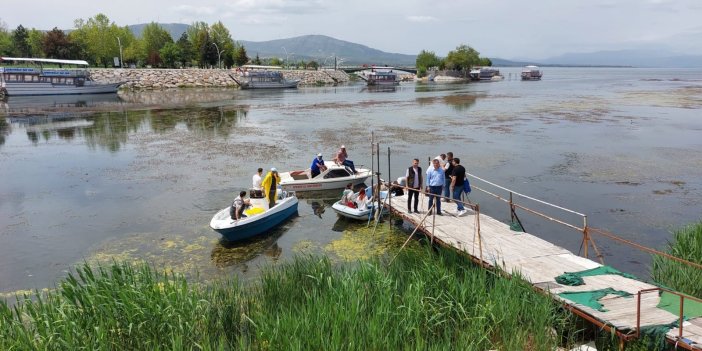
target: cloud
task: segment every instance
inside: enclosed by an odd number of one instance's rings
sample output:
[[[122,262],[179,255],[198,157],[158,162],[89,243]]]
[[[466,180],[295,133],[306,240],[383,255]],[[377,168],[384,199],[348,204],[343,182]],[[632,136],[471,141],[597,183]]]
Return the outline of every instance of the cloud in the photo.
[[[252,13],[272,13],[295,14],[317,13],[322,11],[326,8],[322,0],[236,0],[228,2],[227,6],[245,16],[245,12]]]
[[[173,9],[177,12],[186,14],[190,15],[194,14],[199,15],[212,15],[217,13],[217,9],[213,7],[206,6],[202,6],[198,7],[189,5],[178,5]]]
[[[430,16],[407,16],[406,19],[411,22],[424,23],[428,22],[437,21],[437,18]]]

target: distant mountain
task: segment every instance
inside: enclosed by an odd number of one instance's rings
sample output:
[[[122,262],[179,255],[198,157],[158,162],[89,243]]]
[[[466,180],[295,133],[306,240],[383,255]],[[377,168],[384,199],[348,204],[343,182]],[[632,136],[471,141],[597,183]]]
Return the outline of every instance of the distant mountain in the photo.
[[[386,65],[414,65],[416,61],[416,55],[410,55],[385,52],[362,45],[345,41],[322,35],[307,35],[297,37],[259,42],[245,41],[239,41],[246,49],[249,56],[254,57],[258,54],[261,58],[268,57],[278,57],[286,60],[286,52],[296,60],[316,60],[322,65],[326,59],[328,65],[332,63],[335,56],[343,59],[343,65],[365,64]]]
[[[557,65],[590,66],[622,66],[645,67],[678,68],[695,68],[702,67],[702,56],[686,55],[682,55],[663,50],[618,50],[614,51],[602,51],[587,53],[570,53],[537,61],[543,64]]]
[[[158,23],[162,28],[169,32],[173,40],[177,41],[180,37],[191,25],[179,23]],[[136,37],[141,37],[145,26],[149,23],[143,23],[141,24],[129,25],[128,27]]]

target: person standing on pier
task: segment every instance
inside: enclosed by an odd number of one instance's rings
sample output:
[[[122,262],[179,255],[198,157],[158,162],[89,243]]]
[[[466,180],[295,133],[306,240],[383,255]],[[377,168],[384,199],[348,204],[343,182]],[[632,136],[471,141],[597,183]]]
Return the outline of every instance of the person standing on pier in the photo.
[[[454,163],[453,171],[451,175],[450,186],[451,191],[457,205],[457,217],[463,216],[466,212],[462,202],[461,196],[464,190],[464,180],[466,176],[466,171],[464,167],[460,163],[460,158],[453,158],[453,165]]]
[[[426,177],[426,191],[430,193],[429,198],[429,209],[431,212],[434,201],[436,197],[436,215],[442,215],[441,208],[441,199],[437,196],[441,195],[443,186],[445,182],[445,173],[443,168],[441,167],[439,158],[435,158],[432,162],[432,166],[427,170]]]
[[[446,162],[444,166],[443,166],[445,174],[445,181],[442,195],[445,197],[444,202],[450,202],[451,195],[450,190],[451,176],[453,172],[454,167],[453,160],[453,153],[448,151],[446,155],[447,157]]]
[[[406,180],[406,185],[409,189],[408,190],[408,198],[407,203],[408,213],[412,212],[411,202],[414,196],[414,212],[419,214],[418,207],[418,201],[419,191],[423,182],[422,175],[422,169],[419,165],[419,159],[415,158],[413,161],[412,165],[408,168],[405,176]]]

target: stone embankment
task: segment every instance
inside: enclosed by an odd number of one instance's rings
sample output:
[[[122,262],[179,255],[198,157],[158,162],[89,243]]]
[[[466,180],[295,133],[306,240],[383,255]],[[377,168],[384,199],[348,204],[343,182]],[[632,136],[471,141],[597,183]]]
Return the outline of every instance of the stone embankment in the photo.
[[[237,83],[228,75],[236,73],[232,70],[208,69],[91,69],[90,72],[93,79],[99,82],[126,82],[121,89],[161,89],[195,87],[238,87]],[[283,70],[283,76],[287,79],[301,79],[300,85],[332,85],[349,81],[349,75],[342,71],[312,70]]]

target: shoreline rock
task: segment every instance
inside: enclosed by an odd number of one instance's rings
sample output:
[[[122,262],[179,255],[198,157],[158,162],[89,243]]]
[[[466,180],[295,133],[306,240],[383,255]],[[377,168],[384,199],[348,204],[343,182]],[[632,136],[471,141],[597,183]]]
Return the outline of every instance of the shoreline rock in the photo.
[[[235,70],[215,69],[131,69],[127,68],[109,69],[91,68],[90,73],[92,78],[98,82],[127,82],[120,87],[121,90],[129,90],[152,89],[157,90],[174,88],[205,87],[238,87],[238,85],[228,74],[234,74]],[[287,79],[301,79],[300,86],[325,85],[334,85],[350,81],[348,74],[343,71],[313,70],[282,70],[283,76]]]

